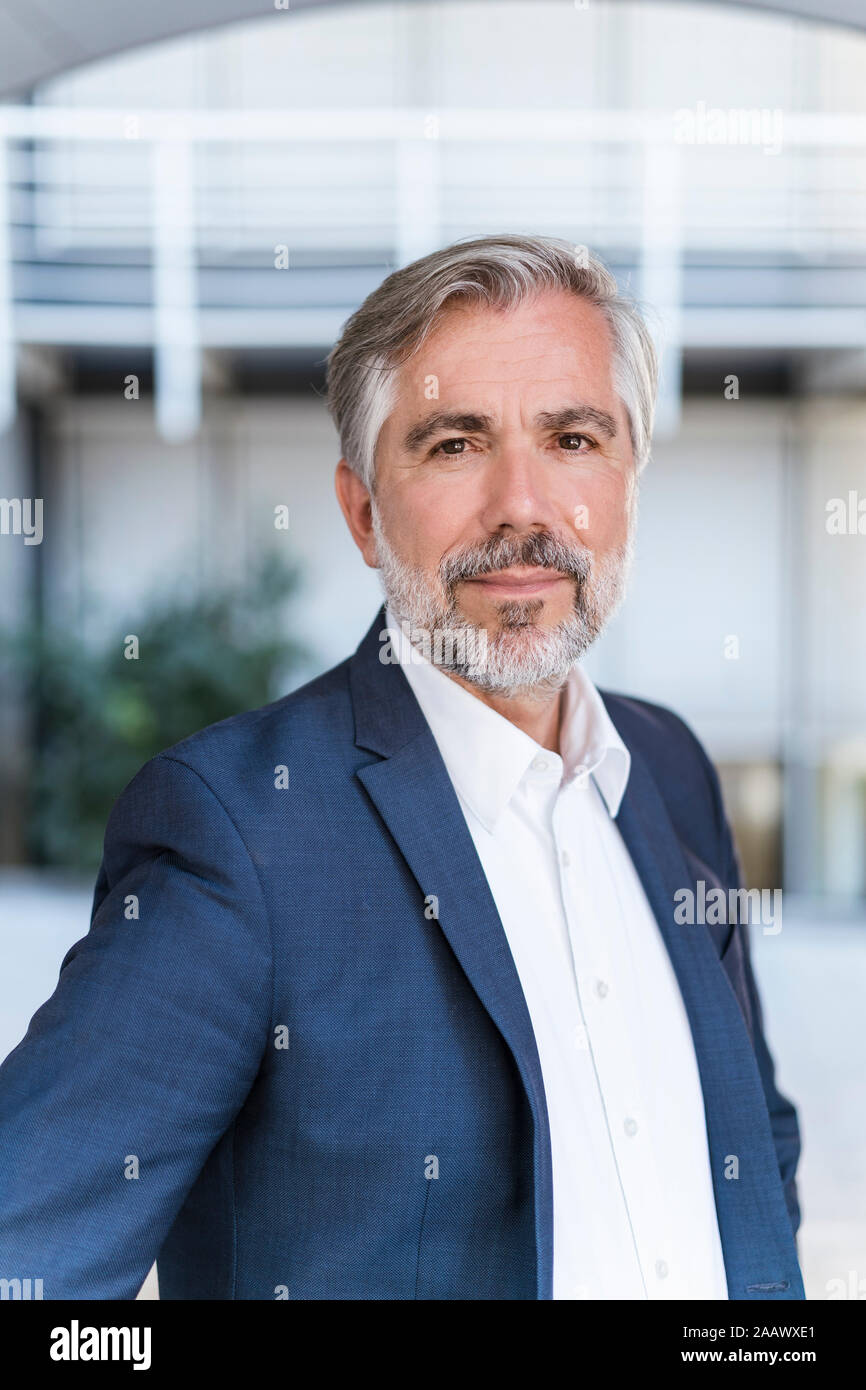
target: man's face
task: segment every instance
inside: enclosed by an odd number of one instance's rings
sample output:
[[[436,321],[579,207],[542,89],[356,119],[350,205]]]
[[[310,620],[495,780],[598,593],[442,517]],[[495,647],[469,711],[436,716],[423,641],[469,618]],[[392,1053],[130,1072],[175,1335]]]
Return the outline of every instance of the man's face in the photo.
[[[636,477],[627,416],[612,383],[612,337],[602,310],[565,292],[550,290],[508,311],[464,304],[450,307],[420,349],[399,371],[394,408],[380,432],[376,457],[376,485],[369,536],[358,538],[368,563],[380,565],[385,592],[398,616],[414,626],[483,631],[492,666],[481,688],[505,690],[559,681],[594,638],[619,599],[629,554]]]

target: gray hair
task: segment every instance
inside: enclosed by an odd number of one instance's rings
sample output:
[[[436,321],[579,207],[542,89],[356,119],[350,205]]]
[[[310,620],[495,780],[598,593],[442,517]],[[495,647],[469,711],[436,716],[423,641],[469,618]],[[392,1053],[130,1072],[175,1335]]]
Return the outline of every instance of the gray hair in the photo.
[[[634,458],[638,471],[648,462],[658,379],[658,361],[650,333],[633,300],[619,294],[614,276],[588,248],[557,237],[498,235],[460,241],[423,257],[388,275],[347,320],[340,337],[326,359],[327,405],[339,433],[343,456],[370,491],[374,492],[376,446],[382,426],[394,407],[397,369],[422,345],[445,307],[453,302],[484,303],[493,308],[512,308],[539,290],[561,288],[603,309],[612,332],[614,386],[627,412]]]

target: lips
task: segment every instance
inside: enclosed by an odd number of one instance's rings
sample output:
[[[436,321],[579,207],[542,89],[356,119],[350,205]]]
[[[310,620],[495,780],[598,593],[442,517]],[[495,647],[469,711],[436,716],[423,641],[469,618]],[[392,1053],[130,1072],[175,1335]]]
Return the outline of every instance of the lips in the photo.
[[[491,590],[507,590],[516,593],[534,593],[551,588],[569,577],[547,567],[525,567],[517,566],[477,576],[465,582],[479,584]]]

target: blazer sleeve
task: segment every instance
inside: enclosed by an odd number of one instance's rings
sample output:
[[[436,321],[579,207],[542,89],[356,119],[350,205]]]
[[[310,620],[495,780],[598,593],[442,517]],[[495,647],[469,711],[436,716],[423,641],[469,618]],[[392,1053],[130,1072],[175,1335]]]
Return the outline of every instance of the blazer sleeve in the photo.
[[[733,929],[740,937],[746,986],[752,1019],[755,1054],[766,1099],[786,1203],[795,1237],[800,1226],[801,1216],[795,1177],[801,1150],[801,1140],[797,1112],[792,1102],[778,1090],[775,1081],[775,1065],[766,1041],[762,1008],[752,965],[748,922],[737,921]],[[699,741],[695,739],[710,784],[722,850],[723,882],[739,890],[743,885],[739,859],[725,811],[717,772]]]
[[[235,1118],[254,1081],[268,1040],[273,981],[269,925],[257,873],[237,828],[209,786],[189,764],[162,753],[143,766],[117,800],[108,820],[89,933],[67,951],[54,993],[33,1016],[25,1037],[0,1066],[0,1277],[43,1279],[43,1298],[134,1299],[208,1154]]]

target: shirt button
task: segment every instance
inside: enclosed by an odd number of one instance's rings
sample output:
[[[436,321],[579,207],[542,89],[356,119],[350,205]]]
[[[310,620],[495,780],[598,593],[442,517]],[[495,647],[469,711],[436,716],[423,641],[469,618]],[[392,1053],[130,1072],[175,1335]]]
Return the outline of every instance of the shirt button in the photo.
[[[543,771],[547,770],[548,766],[547,760],[540,756],[535,756],[532,761],[531,766],[532,770]]]
[[[609,985],[603,979],[598,979],[595,985],[595,989],[598,997],[603,998],[609,993]]]
[[[636,1121],[633,1118],[629,1117],[624,1121],[624,1129],[627,1136],[632,1137],[637,1133],[638,1125]]]
[[[561,856],[561,862],[564,867],[569,867],[571,863],[570,857],[567,851],[562,851]]]
[[[667,1277],[669,1271],[667,1263],[663,1260],[658,1260],[655,1265],[655,1271],[658,1278],[663,1279]]]
[[[587,785],[588,777],[588,770],[583,764],[575,768],[574,779],[578,787],[584,787]]]
[[[576,1284],[571,1291],[571,1298],[577,1300],[587,1299],[589,1296],[589,1292],[588,1287],[584,1284]]]
[[[575,1028],[573,1036],[574,1044],[577,1049],[581,1051],[588,1050],[589,1043],[587,1030],[585,1026],[580,1025]]]

